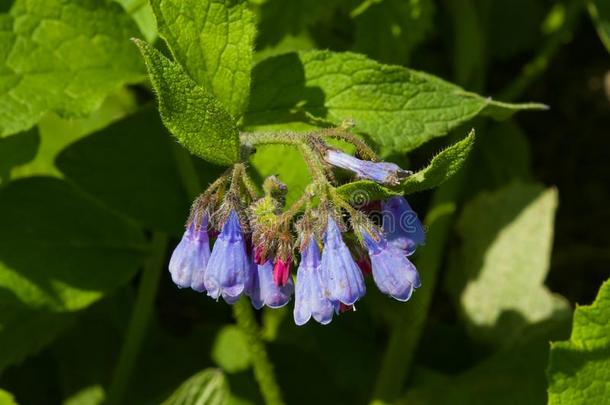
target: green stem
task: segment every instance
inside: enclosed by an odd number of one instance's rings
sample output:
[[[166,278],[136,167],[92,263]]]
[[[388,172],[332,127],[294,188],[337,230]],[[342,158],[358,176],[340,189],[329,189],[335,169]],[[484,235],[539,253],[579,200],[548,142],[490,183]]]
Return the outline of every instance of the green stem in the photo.
[[[247,339],[254,370],[254,374],[260,388],[263,397],[267,405],[279,405],[284,404],[279,387],[277,383],[272,365],[268,357],[263,341],[260,329],[255,319],[253,310],[247,299],[243,298],[233,305],[233,314],[237,322],[238,327],[243,331]]]
[[[433,198],[432,207],[427,216],[425,222],[429,228],[426,245],[418,254],[416,264],[422,278],[422,287],[417,290],[403,312],[392,325],[388,345],[384,354],[374,393],[374,398],[388,402],[393,401],[402,393],[402,389],[413,359],[414,353],[420,338],[433,294],[437,283],[438,273],[442,263],[446,242],[448,238],[456,208],[457,197],[465,176],[465,170],[463,170],[437,190]]]
[[[163,268],[168,239],[165,234],[156,232],[152,237],[151,244],[151,253],[144,265],[138,290],[137,296],[126,335],[107,395],[106,404],[117,405],[122,402],[128,385],[150,320],[154,302]]]

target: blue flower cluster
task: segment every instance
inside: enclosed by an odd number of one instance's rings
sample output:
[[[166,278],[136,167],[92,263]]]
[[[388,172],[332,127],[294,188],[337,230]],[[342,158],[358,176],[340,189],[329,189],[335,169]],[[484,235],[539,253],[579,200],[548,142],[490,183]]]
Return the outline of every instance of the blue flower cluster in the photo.
[[[277,308],[285,306],[295,294],[294,318],[296,325],[303,325],[312,318],[322,324],[328,324],[332,319],[333,315],[353,306],[366,293],[365,280],[368,267],[372,272],[372,278],[381,292],[401,301],[406,301],[420,285],[418,272],[408,258],[425,239],[423,227],[404,197],[394,197],[382,203],[382,226],[361,226],[352,219],[352,226],[357,242],[345,239],[342,231],[343,223],[333,210],[321,211],[314,221],[322,224],[317,231],[300,232],[299,248],[300,260],[296,274],[296,284],[290,274],[292,255],[283,255],[291,259],[275,260],[273,255],[263,258],[252,244],[252,234],[243,230],[250,228],[235,209],[230,209],[221,222],[220,231],[211,250],[208,229],[209,215],[206,211],[196,219],[192,219],[171,258],[169,268],[174,283],[179,287],[205,292],[216,301],[221,297],[231,305],[244,295],[249,297],[254,307],[258,309],[264,307]],[[362,257],[353,258],[352,251],[357,251],[363,247],[368,253],[368,258]]]

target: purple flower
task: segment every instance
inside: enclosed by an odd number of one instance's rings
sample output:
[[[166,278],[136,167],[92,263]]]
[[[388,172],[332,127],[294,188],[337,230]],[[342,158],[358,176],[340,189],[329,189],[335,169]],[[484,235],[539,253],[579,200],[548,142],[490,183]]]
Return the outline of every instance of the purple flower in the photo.
[[[208,222],[207,215],[205,215],[198,229],[194,221],[188,226],[180,242],[175,249],[171,257],[169,264],[169,270],[173,281],[178,287],[183,288],[191,287],[197,291],[202,291],[203,287],[199,281],[202,278],[207,266],[210,256],[209,239],[207,233],[207,226]]]
[[[414,288],[420,287],[420,282],[418,273],[415,267],[408,259],[405,255],[404,251],[389,244],[383,236],[377,235],[378,240],[364,231],[362,235],[371,260],[373,278],[380,291],[400,301],[407,301],[411,296]]]
[[[326,298],[322,287],[320,271],[320,251],[314,238],[311,237],[306,247],[301,253],[301,260],[297,272],[297,279],[295,295],[294,318],[296,324],[300,326],[308,322],[311,317],[321,324],[325,325],[331,322],[333,316],[334,308],[333,303]]]
[[[326,232],[324,238],[324,247],[321,262],[321,278],[327,298],[333,301],[339,301],[347,305],[352,305],[360,298],[365,295],[366,292],[362,273],[353,259],[348,248],[342,239],[340,230],[333,218],[329,216]]]
[[[423,227],[416,214],[412,209],[405,198],[400,196],[390,198],[384,203],[382,212],[383,220],[383,228],[388,243],[406,252],[406,255],[412,255],[418,245],[423,245],[425,241],[425,233]]]
[[[271,308],[279,308],[284,306],[289,302],[294,290],[294,286],[292,278],[288,278],[286,283],[282,286],[277,286],[273,279],[273,260],[267,260],[263,265],[258,265],[252,260],[250,266],[251,271],[250,278],[250,282],[248,288],[248,294],[250,297],[254,308],[259,309],[265,305]]]
[[[387,162],[376,162],[361,160],[355,157],[340,151],[333,149],[327,149],[325,156],[325,160],[332,165],[338,167],[354,172],[358,178],[371,180],[382,184],[397,185],[405,178],[412,173],[402,169],[396,164]]]
[[[231,304],[237,301],[244,292],[248,282],[250,267],[250,261],[246,253],[245,242],[238,216],[236,212],[232,210],[219,235],[217,240],[214,245],[204,277],[204,284],[209,296],[217,300],[221,295],[227,303]]]

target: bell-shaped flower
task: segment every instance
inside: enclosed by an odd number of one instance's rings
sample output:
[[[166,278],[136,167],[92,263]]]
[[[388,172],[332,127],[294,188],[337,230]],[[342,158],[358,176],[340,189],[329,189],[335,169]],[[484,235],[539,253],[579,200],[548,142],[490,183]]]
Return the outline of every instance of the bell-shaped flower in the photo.
[[[193,287],[196,291],[202,291],[199,287],[203,288],[199,281],[203,276],[207,267],[210,256],[210,249],[207,228],[208,223],[207,216],[204,216],[199,227],[197,227],[194,220],[189,224],[181,240],[172,254],[169,264],[169,270],[173,281],[178,287],[183,288]]]
[[[321,280],[320,267],[320,251],[314,238],[311,237],[305,248],[301,253],[301,260],[297,272],[297,278],[295,292],[294,319],[296,324],[300,326],[308,322],[311,317],[321,324],[325,325],[331,322],[334,310],[334,305],[325,295]]]
[[[338,167],[354,172],[358,178],[371,180],[381,184],[398,185],[404,179],[412,173],[404,170],[394,163],[386,162],[377,162],[362,160],[338,150],[332,149],[328,149],[325,154],[325,160],[332,165]]]
[[[372,266],[372,270],[373,278],[380,291],[400,301],[407,301],[411,296],[414,289],[420,287],[420,281],[418,273],[415,267],[408,259],[403,251],[389,244],[383,236],[379,235],[373,236],[366,232],[361,232],[368,251]]]
[[[248,283],[250,268],[250,261],[246,252],[244,237],[238,216],[236,212],[232,209],[214,245],[204,277],[205,287],[210,297],[217,299],[222,296],[225,301],[230,304],[236,302],[243,293]]]
[[[321,267],[322,281],[327,298],[333,301],[338,301],[346,305],[352,305],[360,298],[364,296],[366,291],[363,276],[361,271],[353,259],[349,250],[342,238],[340,230],[333,218],[329,215],[326,232],[324,236],[324,245],[321,262]]]
[[[263,264],[257,265],[253,260],[251,263],[250,283],[248,287],[248,294],[250,297],[254,308],[259,309],[266,305],[270,308],[280,308],[284,306],[289,302],[294,291],[294,283],[290,277],[283,286],[278,286],[273,279],[273,267],[272,260],[268,260]]]
[[[414,253],[418,245],[423,245],[425,242],[425,233],[422,225],[416,214],[411,208],[407,201],[404,197],[398,196],[389,199],[384,203],[382,213],[384,234],[389,244],[403,250],[408,256]]]

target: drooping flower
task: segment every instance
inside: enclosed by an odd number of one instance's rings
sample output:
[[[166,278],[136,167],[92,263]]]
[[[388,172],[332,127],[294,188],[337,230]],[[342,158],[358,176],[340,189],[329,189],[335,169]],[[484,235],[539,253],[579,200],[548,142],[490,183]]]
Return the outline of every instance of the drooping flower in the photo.
[[[200,282],[207,267],[210,255],[209,239],[207,233],[207,226],[208,224],[207,215],[204,215],[198,228],[196,225],[196,221],[192,221],[188,226],[180,242],[175,249],[171,257],[169,264],[169,270],[173,281],[178,287],[183,288],[191,287],[197,291],[201,292],[204,287]]]
[[[362,160],[350,155],[335,149],[329,148],[325,154],[325,160],[332,165],[338,167],[354,172],[358,178],[371,180],[382,184],[397,185],[405,178],[411,174],[411,172],[404,170],[394,163],[386,162],[375,162]]]
[[[325,295],[321,280],[320,267],[320,251],[314,237],[310,237],[309,241],[301,253],[301,260],[297,272],[297,279],[295,291],[294,319],[296,324],[300,326],[308,322],[311,317],[321,324],[325,325],[331,322],[334,310],[334,305]]]
[[[250,297],[254,308],[259,309],[266,305],[270,308],[279,308],[284,306],[289,302],[291,297],[294,292],[294,283],[290,277],[283,286],[278,286],[273,280],[273,267],[272,260],[268,260],[263,265],[257,265],[253,260],[251,263],[251,278],[247,293]]]
[[[231,304],[237,301],[244,291],[248,282],[250,267],[250,261],[246,252],[244,237],[238,216],[235,210],[231,210],[227,220],[223,226],[216,242],[215,242],[204,278],[205,287],[210,297],[218,299],[221,295],[226,302]]]
[[[388,243],[406,252],[406,256],[414,253],[418,245],[424,244],[425,240],[425,233],[423,227],[416,214],[411,208],[407,201],[404,197],[399,196],[388,199],[384,204],[382,213],[384,233]]]
[[[342,239],[341,232],[333,218],[329,215],[326,232],[324,238],[324,245],[321,262],[322,283],[326,291],[326,296],[332,301],[338,301],[348,305],[352,305],[360,298],[365,295],[366,290],[362,273],[352,257],[348,248]]]
[[[381,235],[372,235],[367,232],[362,232],[363,239],[367,248],[371,262],[373,278],[380,291],[400,301],[407,301],[411,296],[414,289],[420,287],[420,281],[418,273],[415,267],[407,258],[403,250],[397,248],[388,243],[386,239]]]

